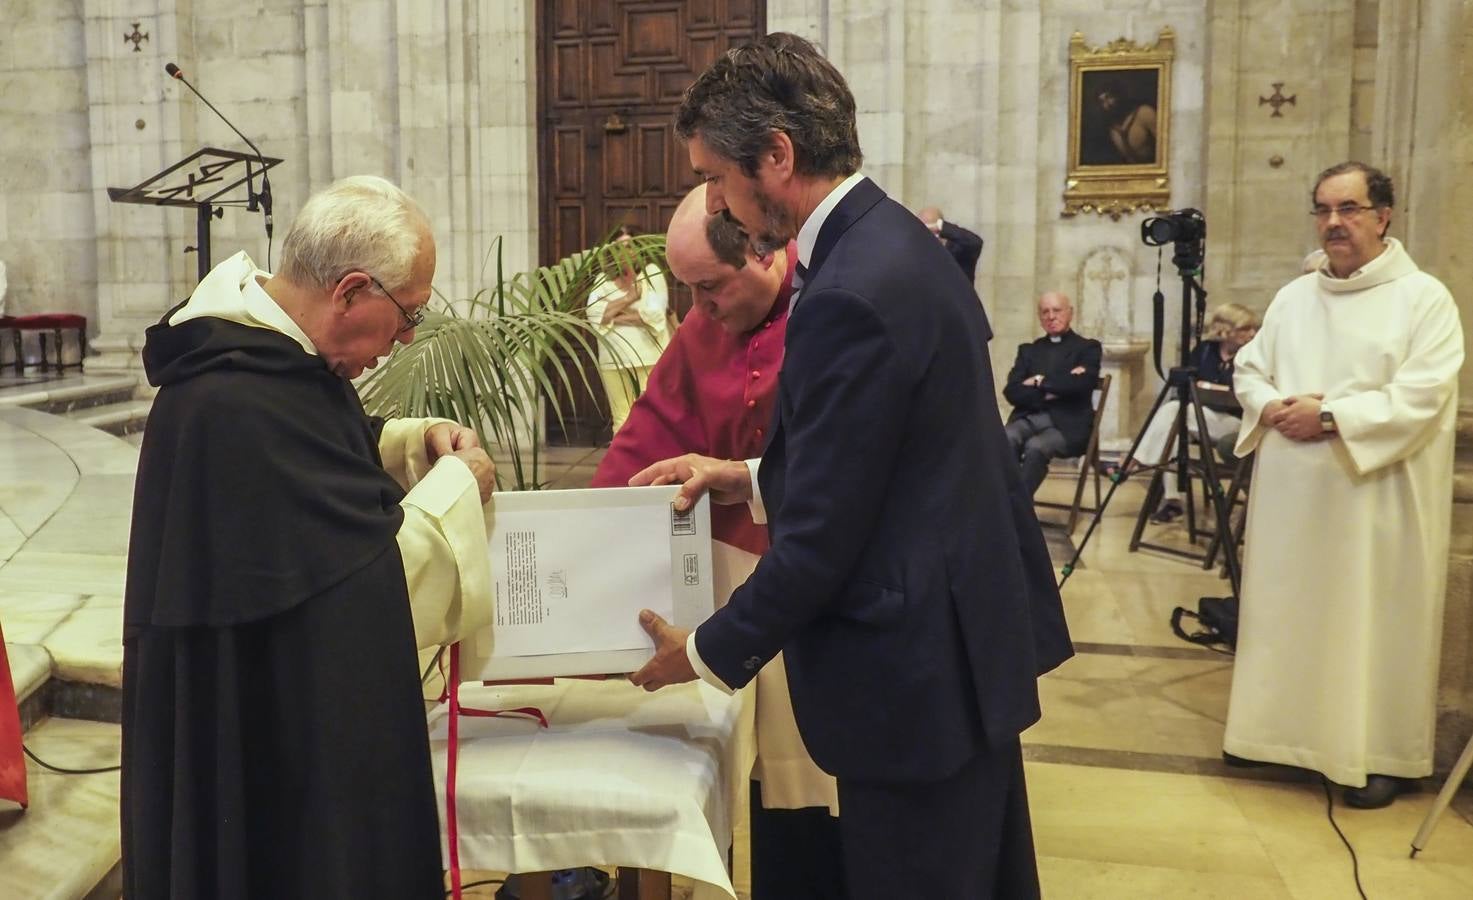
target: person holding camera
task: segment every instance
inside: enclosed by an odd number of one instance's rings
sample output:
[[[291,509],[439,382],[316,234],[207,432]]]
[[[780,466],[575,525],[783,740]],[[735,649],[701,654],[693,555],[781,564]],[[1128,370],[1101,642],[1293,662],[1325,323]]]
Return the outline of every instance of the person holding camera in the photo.
[[[1458,375],[1465,354],[1458,310],[1445,286],[1418,268],[1399,241],[1386,236],[1394,205],[1391,179],[1373,167],[1350,161],[1325,170],[1315,183],[1312,213],[1327,259],[1277,292],[1257,337],[1237,354],[1234,387],[1244,412],[1236,453],[1257,452],[1248,512],[1238,644],[1223,748],[1230,764],[1276,763],[1311,769],[1346,787],[1347,803],[1369,809],[1392,803],[1403,779],[1431,775],[1451,504]]]

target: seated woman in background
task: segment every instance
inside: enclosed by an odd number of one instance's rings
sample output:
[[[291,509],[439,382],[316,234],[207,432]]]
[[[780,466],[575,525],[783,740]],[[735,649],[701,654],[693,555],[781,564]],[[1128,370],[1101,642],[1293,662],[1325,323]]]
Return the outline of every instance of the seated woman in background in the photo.
[[[649,374],[670,339],[668,320],[669,301],[666,281],[659,267],[652,262],[638,275],[627,265],[611,277],[600,277],[588,295],[586,317],[605,340],[599,346],[599,369],[609,403],[613,434],[621,428],[635,400],[646,388]],[[616,240],[624,244],[643,232],[636,227],[626,224],[618,227]]]
[[[1210,440],[1214,442],[1237,433],[1241,421],[1239,416],[1208,407],[1210,392],[1230,396],[1234,358],[1238,350],[1254,337],[1260,325],[1259,315],[1240,304],[1228,303],[1215,308],[1204,323],[1203,338],[1191,355],[1190,364],[1196,368],[1198,390],[1204,401],[1203,412]],[[1134,458],[1127,457],[1118,463],[1103,464],[1101,470],[1105,475],[1122,479],[1142,466],[1166,463],[1175,450],[1170,439],[1180,402],[1169,398],[1160,406],[1143,433]],[[1171,522],[1183,514],[1183,505],[1175,477],[1168,474],[1164,482],[1163,500],[1151,520],[1158,523]],[[1189,412],[1187,426],[1192,435],[1196,434],[1195,416]]]

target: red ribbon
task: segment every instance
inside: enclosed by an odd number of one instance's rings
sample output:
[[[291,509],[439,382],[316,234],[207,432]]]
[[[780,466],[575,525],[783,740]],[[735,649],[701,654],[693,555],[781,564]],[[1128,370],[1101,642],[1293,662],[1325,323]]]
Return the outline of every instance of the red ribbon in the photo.
[[[448,686],[449,714],[448,732],[446,813],[448,850],[452,895],[455,900],[462,900],[462,888],[458,849],[458,833],[455,801],[458,740],[459,698],[459,642],[451,645],[450,682]]]
[[[459,737],[458,720],[463,715],[471,717],[524,717],[536,720],[541,728],[549,728],[549,723],[545,715],[539,708],[530,706],[503,710],[486,710],[461,706],[459,697],[460,677],[459,642],[450,646],[450,676],[446,692],[449,705],[446,788],[446,821],[451,893],[454,900],[462,900],[461,872],[459,858],[456,801],[457,762]],[[551,678],[544,683],[551,683]]]

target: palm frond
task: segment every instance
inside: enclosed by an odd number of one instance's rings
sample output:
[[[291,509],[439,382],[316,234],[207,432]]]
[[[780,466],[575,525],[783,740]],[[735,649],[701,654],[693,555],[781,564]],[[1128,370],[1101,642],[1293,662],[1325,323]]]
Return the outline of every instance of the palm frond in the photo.
[[[565,410],[556,402],[559,396],[591,395],[599,387],[582,368],[565,362],[586,355],[597,356],[600,346],[617,358],[628,358],[629,344],[615,333],[605,337],[588,321],[583,311],[589,292],[605,274],[626,266],[642,273],[651,264],[666,272],[664,235],[642,235],[625,242],[604,242],[547,266],[505,275],[502,239],[493,240],[482,265],[483,272],[495,254],[495,280],[466,299],[450,300],[437,293],[441,301],[429,314],[410,345],[401,345],[359,388],[366,409],[377,415],[404,417],[439,416],[474,427],[485,448],[501,447],[512,459],[511,487],[518,489],[535,489],[542,428],[541,403],[566,427]],[[524,461],[524,451],[530,451],[530,470]],[[498,470],[498,488],[506,483]]]

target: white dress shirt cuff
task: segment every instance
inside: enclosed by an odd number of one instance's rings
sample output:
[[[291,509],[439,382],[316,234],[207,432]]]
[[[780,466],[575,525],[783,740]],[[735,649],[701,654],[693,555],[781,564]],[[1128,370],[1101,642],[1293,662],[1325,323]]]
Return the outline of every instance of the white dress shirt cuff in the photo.
[[[758,471],[760,463],[760,458],[754,458],[745,460],[749,473],[752,497],[748,500],[749,511],[755,524],[762,525],[767,524],[767,518],[758,480]]]
[[[701,680],[727,694],[734,693],[733,689],[727,685],[709,669],[699,655],[696,645],[696,632],[692,631],[688,637],[686,645],[687,656],[693,668]]]

